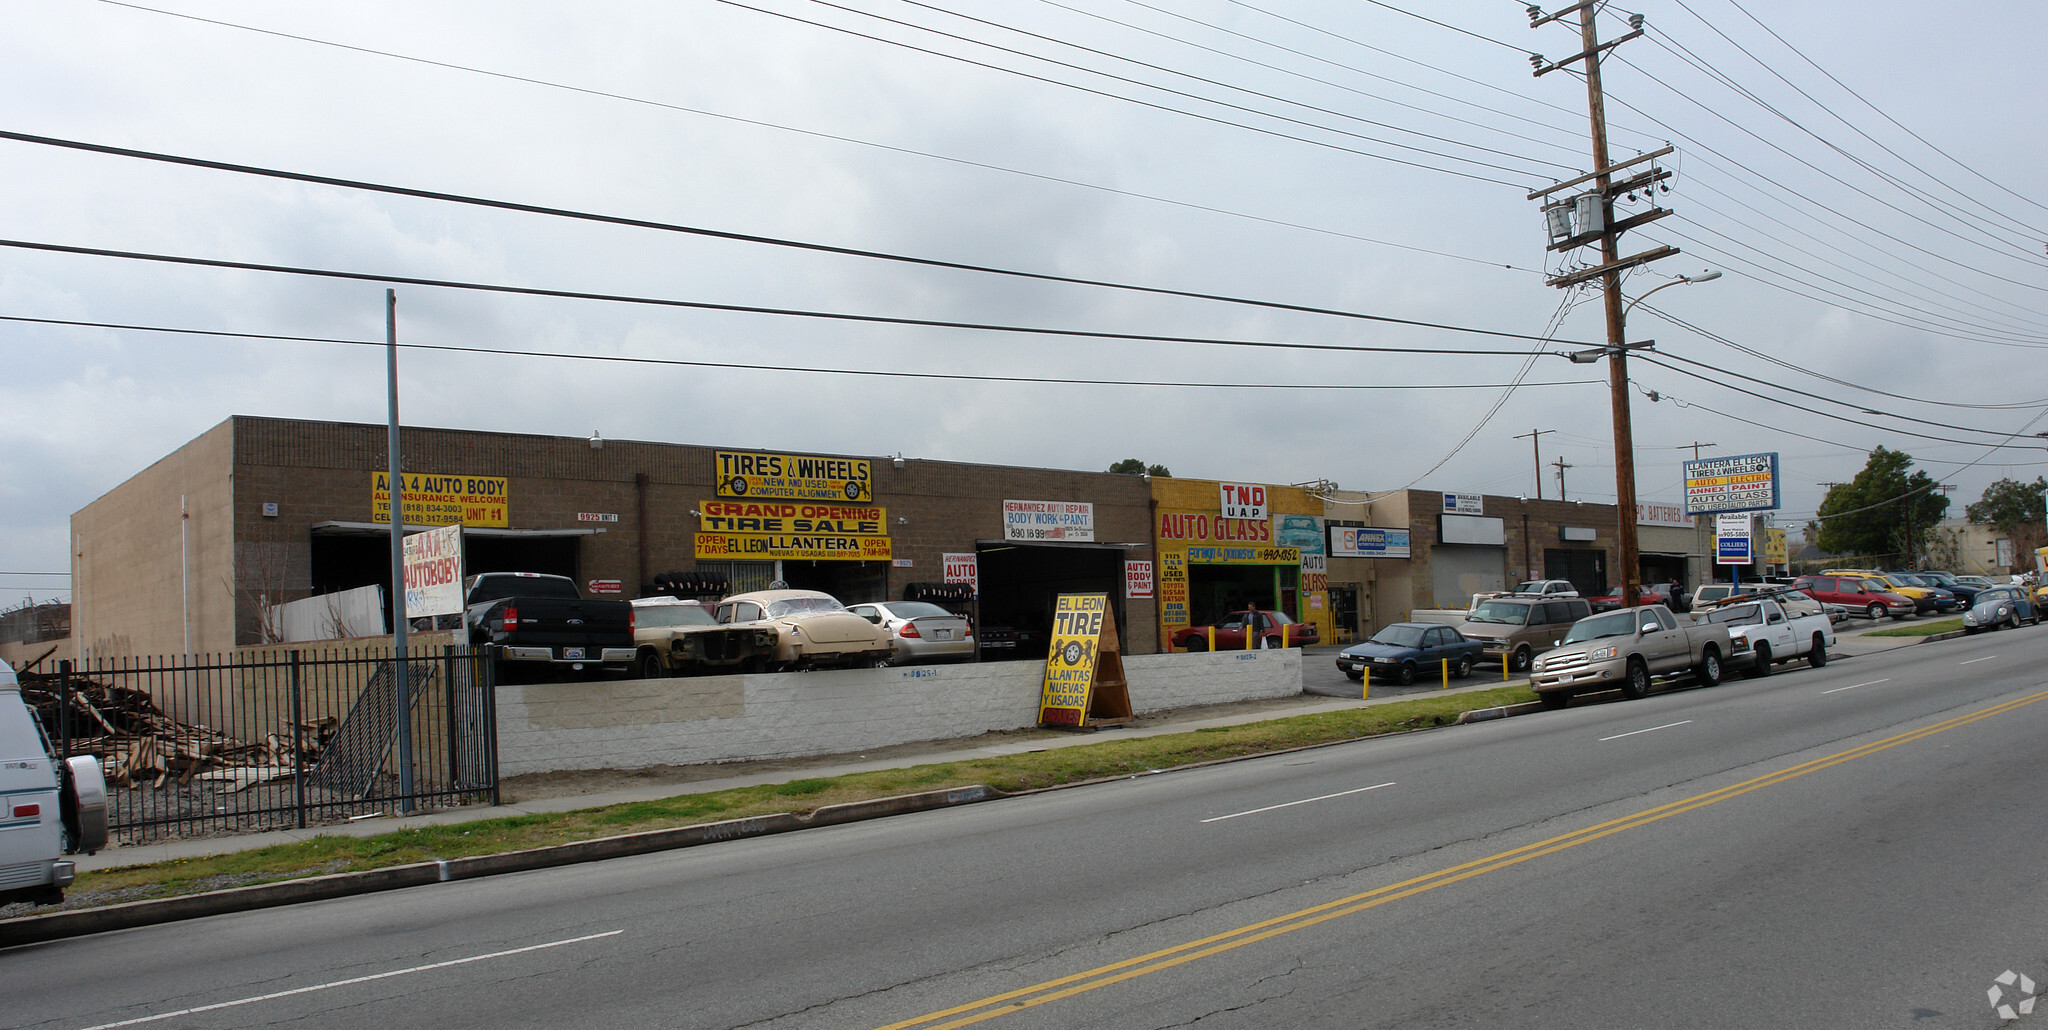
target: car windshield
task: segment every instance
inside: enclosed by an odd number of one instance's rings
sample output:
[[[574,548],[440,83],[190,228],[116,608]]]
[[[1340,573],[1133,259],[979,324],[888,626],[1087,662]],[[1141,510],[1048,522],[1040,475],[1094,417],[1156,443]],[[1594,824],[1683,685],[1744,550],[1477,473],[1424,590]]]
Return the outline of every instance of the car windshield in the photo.
[[[1519,593],[1541,593],[1544,589],[1545,581],[1528,581],[1517,585],[1512,592]]]
[[[1467,621],[1475,623],[1496,623],[1514,625],[1522,625],[1526,623],[1530,609],[1529,605],[1495,602],[1483,602],[1467,614]]]
[[[1419,647],[1424,632],[1422,627],[1403,625],[1392,625],[1384,628],[1370,638],[1368,642],[1399,647]]]
[[[836,600],[828,596],[788,597],[765,604],[766,613],[769,618],[800,617],[846,611],[844,607]]]
[[[939,606],[926,602],[896,602],[887,605],[886,609],[898,618],[912,619],[936,616],[945,617],[954,614]]]
[[[1751,603],[1730,606],[1713,612],[1707,616],[1709,622],[1725,624],[1748,624],[1762,621],[1759,604]]]
[[[1637,612],[1626,609],[1584,619],[1573,625],[1561,642],[1566,644],[1609,637],[1632,635],[1637,627]]]
[[[701,606],[696,604],[662,605],[635,606],[634,613],[636,625],[641,628],[659,628],[679,626],[704,626],[717,624],[716,619]]]

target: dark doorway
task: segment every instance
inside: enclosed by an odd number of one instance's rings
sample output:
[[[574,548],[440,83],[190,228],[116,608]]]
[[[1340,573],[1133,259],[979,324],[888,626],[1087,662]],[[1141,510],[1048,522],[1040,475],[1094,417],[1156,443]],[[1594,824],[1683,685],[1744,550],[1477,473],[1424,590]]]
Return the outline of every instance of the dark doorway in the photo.
[[[796,560],[784,559],[782,575],[790,588],[821,591],[830,595],[847,605],[886,600],[886,580],[890,562],[863,562]]]
[[[1544,551],[1544,578],[1569,580],[1583,597],[1603,596],[1609,592],[1605,563],[1606,555],[1605,550],[1566,548],[1551,548]]]
[[[1004,543],[978,546],[979,613],[975,629],[981,640],[983,660],[1021,659],[1042,661],[1045,657],[1055,599],[1061,593],[1107,593],[1120,633],[1129,634],[1123,603],[1123,550],[1119,548],[1067,547]]]

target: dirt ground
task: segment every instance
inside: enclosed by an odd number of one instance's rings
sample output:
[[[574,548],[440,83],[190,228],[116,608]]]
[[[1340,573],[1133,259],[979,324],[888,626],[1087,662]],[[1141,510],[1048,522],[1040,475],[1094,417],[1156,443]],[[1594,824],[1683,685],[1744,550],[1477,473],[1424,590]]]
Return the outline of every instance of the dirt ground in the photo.
[[[659,765],[625,769],[575,770],[504,777],[500,790],[503,804],[575,796],[647,785],[683,785],[704,780],[771,772],[801,773],[805,770],[827,768],[855,761],[903,761],[931,755],[1015,742],[1072,737],[1076,731],[1026,728],[967,737],[920,742],[869,749],[861,752],[779,760],[749,761],[682,766]],[[1144,728],[1227,715],[1271,712],[1274,718],[1285,717],[1301,707],[1328,699],[1306,695],[1193,707],[1144,715],[1117,724]]]

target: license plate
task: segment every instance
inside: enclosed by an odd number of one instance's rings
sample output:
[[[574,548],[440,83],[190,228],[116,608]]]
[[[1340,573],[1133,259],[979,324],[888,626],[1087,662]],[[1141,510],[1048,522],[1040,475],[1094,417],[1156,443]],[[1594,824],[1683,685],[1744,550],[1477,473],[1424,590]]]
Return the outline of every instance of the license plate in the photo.
[[[934,630],[934,639],[939,640],[951,640],[953,631],[945,629]]]
[[[1561,684],[1568,684],[1574,681],[1575,675],[1570,673],[1557,676],[1557,682]]]
[[[585,658],[585,649],[580,647],[564,647],[562,653],[563,659],[579,660]]]

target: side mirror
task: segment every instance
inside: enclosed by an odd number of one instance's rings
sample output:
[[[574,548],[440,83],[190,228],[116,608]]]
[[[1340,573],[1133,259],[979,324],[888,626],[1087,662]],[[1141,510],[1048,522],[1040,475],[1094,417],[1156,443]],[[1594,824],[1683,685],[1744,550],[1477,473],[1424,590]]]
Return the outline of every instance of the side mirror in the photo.
[[[1639,634],[1661,631],[1662,627],[1661,623],[1654,621],[1646,621],[1639,628]]]

